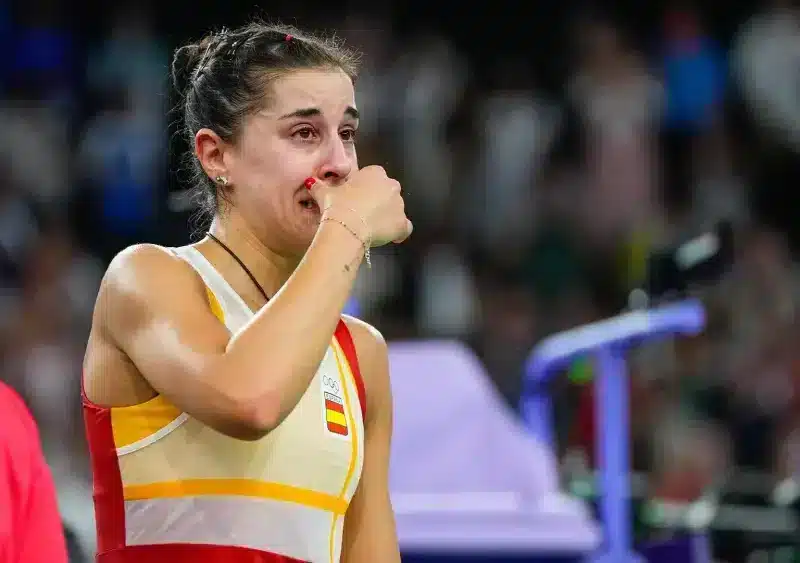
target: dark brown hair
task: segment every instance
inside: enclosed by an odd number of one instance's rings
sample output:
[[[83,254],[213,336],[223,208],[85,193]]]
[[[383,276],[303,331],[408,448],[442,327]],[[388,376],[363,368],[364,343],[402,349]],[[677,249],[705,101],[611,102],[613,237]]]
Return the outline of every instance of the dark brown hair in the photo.
[[[347,48],[334,36],[327,37],[304,32],[292,26],[258,21],[234,29],[210,33],[198,41],[181,46],[175,52],[172,64],[172,82],[181,96],[183,113],[183,135],[191,148],[198,129],[209,128],[226,141],[235,142],[245,117],[259,111],[268,99],[270,84],[277,78],[293,70],[323,68],[342,69],[354,82],[357,75],[359,54]],[[191,149],[187,153],[187,162],[191,167],[195,194],[203,215],[210,219],[217,211],[221,193],[216,185],[205,173]]]

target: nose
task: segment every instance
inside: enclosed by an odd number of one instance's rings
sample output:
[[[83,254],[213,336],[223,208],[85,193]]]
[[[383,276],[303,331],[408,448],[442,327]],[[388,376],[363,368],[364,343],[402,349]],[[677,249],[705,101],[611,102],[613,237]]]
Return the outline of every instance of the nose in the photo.
[[[353,169],[354,165],[354,155],[352,150],[338,137],[331,141],[326,148],[318,173],[319,177],[332,183],[336,183],[345,181]]]

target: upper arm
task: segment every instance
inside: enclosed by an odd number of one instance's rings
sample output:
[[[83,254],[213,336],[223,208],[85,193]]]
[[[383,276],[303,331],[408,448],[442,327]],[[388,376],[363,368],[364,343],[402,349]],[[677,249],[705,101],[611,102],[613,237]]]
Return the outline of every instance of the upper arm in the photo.
[[[156,246],[141,245],[125,250],[113,260],[101,286],[96,307],[93,330],[127,357],[150,386],[180,409],[223,433],[242,438],[257,437],[259,433],[256,415],[246,407],[248,397],[237,396],[236,389],[215,383],[221,379],[211,376],[219,369],[231,334],[211,311],[202,279],[181,259]],[[87,354],[86,372],[91,375],[105,377],[104,360],[99,354]]]
[[[346,322],[352,334],[358,355],[360,368],[365,380],[367,395],[367,419],[365,423],[365,446],[363,471],[356,493],[349,506],[345,519],[342,559],[343,563],[364,563],[375,561],[391,563],[400,561],[394,518],[389,492],[389,467],[392,427],[392,404],[387,347],[383,338],[377,330],[363,322],[348,318]]]

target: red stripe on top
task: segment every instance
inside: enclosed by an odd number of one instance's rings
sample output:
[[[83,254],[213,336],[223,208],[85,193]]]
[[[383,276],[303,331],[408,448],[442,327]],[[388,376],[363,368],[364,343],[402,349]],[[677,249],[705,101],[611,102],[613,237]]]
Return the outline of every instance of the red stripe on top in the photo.
[[[278,554],[241,547],[204,544],[177,544],[168,544],[131,546],[97,555],[97,563],[252,563],[308,563],[301,560]]]
[[[354,343],[349,329],[343,320],[340,320],[335,331],[335,336],[345,355],[354,378],[362,413],[362,419],[366,421],[367,406],[366,399],[366,391],[363,379],[360,370]]]
[[[94,404],[86,396],[82,389],[82,401],[85,427],[91,462],[93,478],[93,494],[95,509],[98,549],[98,554],[125,547],[125,518],[123,488],[111,423],[111,410]]]

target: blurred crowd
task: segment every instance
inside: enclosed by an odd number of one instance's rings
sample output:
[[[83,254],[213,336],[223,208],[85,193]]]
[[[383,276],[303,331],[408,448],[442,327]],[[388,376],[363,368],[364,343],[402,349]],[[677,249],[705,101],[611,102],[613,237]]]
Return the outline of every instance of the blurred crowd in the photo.
[[[388,338],[456,338],[469,342],[481,357],[503,397],[516,410],[525,356],[542,337],[624,310],[629,291],[642,281],[648,251],[728,219],[735,226],[737,254],[732,271],[702,294],[711,314],[708,329],[701,337],[641,349],[634,359],[632,428],[636,469],[649,475],[651,488],[664,498],[694,499],[732,468],[747,468],[776,483],[798,471],[800,456],[800,324],[794,319],[798,295],[796,202],[800,177],[800,10],[788,0],[774,0],[754,7],[729,36],[714,36],[700,12],[685,3],[664,10],[644,45],[630,26],[592,10],[576,10],[559,47],[565,66],[554,87],[544,84],[531,58],[501,57],[486,65],[441,33],[424,27],[395,33],[390,19],[356,11],[325,23],[365,53],[357,98],[363,118],[359,135],[359,161],[383,164],[402,181],[415,234],[406,245],[378,250],[356,286],[362,316],[376,324]],[[59,2],[36,0],[20,15],[0,5],[0,38],[8,55],[0,63],[0,171],[0,374],[24,395],[40,424],[46,452],[55,474],[65,519],[87,551],[92,549],[91,493],[79,402],[81,361],[96,294],[106,263],[122,247],[141,240],[180,246],[199,232],[180,169],[182,145],[175,132],[177,98],[168,88],[167,71],[174,42],[189,38],[157,29],[155,19],[141,4],[117,5],[98,41],[86,42],[66,21]],[[576,364],[557,386],[561,454],[593,460],[592,365]]]

